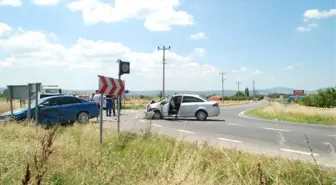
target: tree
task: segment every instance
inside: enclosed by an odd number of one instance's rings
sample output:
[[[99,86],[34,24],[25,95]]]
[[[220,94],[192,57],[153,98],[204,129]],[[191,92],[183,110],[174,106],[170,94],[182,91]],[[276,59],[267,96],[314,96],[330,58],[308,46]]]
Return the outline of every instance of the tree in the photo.
[[[249,97],[249,90],[246,86],[245,91],[245,96],[248,97]]]
[[[235,96],[245,96],[243,92],[240,91],[236,93]]]

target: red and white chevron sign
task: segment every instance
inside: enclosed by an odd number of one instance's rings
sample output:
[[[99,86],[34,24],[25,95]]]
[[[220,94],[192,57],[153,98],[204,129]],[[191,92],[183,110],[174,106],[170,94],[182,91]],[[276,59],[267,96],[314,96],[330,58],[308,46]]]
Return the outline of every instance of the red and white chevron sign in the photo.
[[[99,86],[98,93],[100,94],[104,94],[120,96],[124,93],[125,87],[125,82],[122,80],[112,78],[103,76],[98,76],[99,78]]]

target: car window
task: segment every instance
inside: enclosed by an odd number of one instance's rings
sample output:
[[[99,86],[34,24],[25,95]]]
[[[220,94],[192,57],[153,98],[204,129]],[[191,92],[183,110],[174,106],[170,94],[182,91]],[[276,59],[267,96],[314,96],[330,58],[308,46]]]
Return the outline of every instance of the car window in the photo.
[[[57,100],[59,99],[55,98],[51,98],[53,99],[49,99],[45,101],[42,103],[41,104],[41,105],[48,106],[55,106],[59,105],[58,101]]]
[[[200,102],[204,102],[202,99],[194,97],[188,96],[184,96],[183,99],[182,103],[191,103]]]
[[[60,99],[60,105],[64,105],[71,104],[80,103],[81,102],[78,98],[72,97],[63,97],[61,98]]]

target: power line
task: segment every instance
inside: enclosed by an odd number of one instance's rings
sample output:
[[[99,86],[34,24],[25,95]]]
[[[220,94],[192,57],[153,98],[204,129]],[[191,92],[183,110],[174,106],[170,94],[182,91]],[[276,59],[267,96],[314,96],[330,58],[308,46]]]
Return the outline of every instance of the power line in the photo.
[[[165,96],[165,63],[166,65],[165,60],[166,60],[165,57],[165,52],[166,50],[170,50],[171,47],[169,46],[167,49],[164,45],[163,48],[158,47],[158,50],[163,50],[163,61],[162,59],[163,67],[163,81],[162,96],[164,100]]]
[[[224,103],[224,95],[225,97],[224,90],[224,80],[225,82],[224,75],[227,73],[225,72],[221,72],[219,73],[222,77],[222,100]]]

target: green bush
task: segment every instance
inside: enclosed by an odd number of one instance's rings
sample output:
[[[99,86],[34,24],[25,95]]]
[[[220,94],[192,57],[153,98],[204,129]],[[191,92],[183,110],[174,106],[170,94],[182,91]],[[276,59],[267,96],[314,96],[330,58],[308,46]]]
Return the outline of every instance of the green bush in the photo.
[[[329,108],[336,107],[336,87],[331,87],[333,88],[328,88],[325,90],[318,90],[317,93],[306,97],[300,100],[299,99],[299,104],[302,105],[308,106],[317,107]]]

